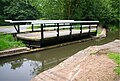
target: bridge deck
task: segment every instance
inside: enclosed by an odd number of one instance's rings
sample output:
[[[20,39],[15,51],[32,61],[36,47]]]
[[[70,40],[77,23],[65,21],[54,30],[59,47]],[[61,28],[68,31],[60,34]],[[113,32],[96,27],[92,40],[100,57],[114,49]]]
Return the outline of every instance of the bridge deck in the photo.
[[[31,33],[25,33],[17,34],[17,37],[21,39],[29,40],[40,41],[41,37],[41,32],[33,32]],[[44,38],[48,38],[57,37],[57,32],[55,31],[44,31]],[[59,32],[59,36],[63,36],[70,35],[70,31],[68,30],[60,30]],[[72,35],[76,34],[80,34],[80,30],[74,29],[76,30],[72,30]],[[89,29],[85,29],[87,30],[83,30],[82,33],[86,33],[89,32]],[[97,29],[91,29],[93,31]]]

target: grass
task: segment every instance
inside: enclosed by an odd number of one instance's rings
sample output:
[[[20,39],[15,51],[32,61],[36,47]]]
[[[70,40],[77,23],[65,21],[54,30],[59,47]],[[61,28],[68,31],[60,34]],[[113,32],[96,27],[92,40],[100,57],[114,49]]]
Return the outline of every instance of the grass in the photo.
[[[98,28],[97,33],[97,35],[101,34],[101,32]]]
[[[9,28],[14,26],[0,26],[0,28]]]
[[[34,26],[33,28],[35,29],[40,28],[42,27],[38,26]],[[32,26],[31,26],[26,29],[32,29]]]
[[[110,31],[114,31],[112,32],[118,31],[118,27],[116,26],[110,26]]]
[[[26,46],[20,41],[18,41],[13,38],[12,35],[8,34],[10,35],[6,34],[8,35],[0,34],[0,51],[12,48],[21,47]]]
[[[114,62],[115,61],[118,65],[115,70],[117,73],[119,77],[120,75],[120,54],[118,53],[108,53],[108,56],[111,60],[112,58]]]

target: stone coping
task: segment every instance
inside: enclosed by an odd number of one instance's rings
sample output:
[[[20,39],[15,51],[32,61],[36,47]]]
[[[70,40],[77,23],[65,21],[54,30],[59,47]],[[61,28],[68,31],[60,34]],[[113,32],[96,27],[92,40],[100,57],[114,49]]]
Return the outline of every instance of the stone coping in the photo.
[[[28,52],[30,49],[26,47],[20,47],[18,48],[14,48],[2,51],[0,51],[0,57],[10,56],[15,55],[16,55]]]

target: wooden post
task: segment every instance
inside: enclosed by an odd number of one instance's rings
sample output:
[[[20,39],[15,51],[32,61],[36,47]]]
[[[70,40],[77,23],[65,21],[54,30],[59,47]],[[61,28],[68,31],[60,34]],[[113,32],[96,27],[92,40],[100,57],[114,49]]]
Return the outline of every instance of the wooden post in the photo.
[[[18,29],[17,33],[20,33],[20,26],[18,24]]]
[[[45,63],[43,58],[42,61],[42,71],[44,71],[44,68],[45,64],[43,63]]]
[[[70,23],[70,35],[72,35],[72,23]]]
[[[28,47],[31,48],[31,41],[29,39],[28,43]]]
[[[43,41],[44,37],[43,28],[44,27],[42,23],[41,26],[41,36],[40,43],[40,47],[44,46],[43,45]]]
[[[41,41],[44,37],[43,30],[43,24],[41,24]]]
[[[14,25],[14,27],[17,33],[18,33],[18,31],[16,27],[16,25]]]
[[[89,25],[89,32],[88,33],[90,37],[91,28],[91,25]]]
[[[82,35],[82,24],[80,27],[80,35]]]
[[[57,31],[57,37],[59,37],[59,23],[57,23],[57,28],[58,26]]]
[[[32,33],[34,31],[33,28],[33,23],[32,26]]]

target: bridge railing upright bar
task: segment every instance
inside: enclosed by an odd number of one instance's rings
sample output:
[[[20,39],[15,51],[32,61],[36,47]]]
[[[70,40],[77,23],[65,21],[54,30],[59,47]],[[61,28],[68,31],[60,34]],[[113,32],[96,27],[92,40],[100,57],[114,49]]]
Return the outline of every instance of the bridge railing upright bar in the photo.
[[[43,27],[44,27],[42,23],[41,26],[41,39],[44,39],[44,33],[43,30],[44,32]]]
[[[59,37],[59,23],[57,23],[57,37]]]
[[[70,37],[72,34],[72,23],[70,23]]]
[[[89,25],[89,30],[88,35],[90,36],[91,29],[91,25]]]
[[[82,35],[82,25],[80,23],[80,35]]]

